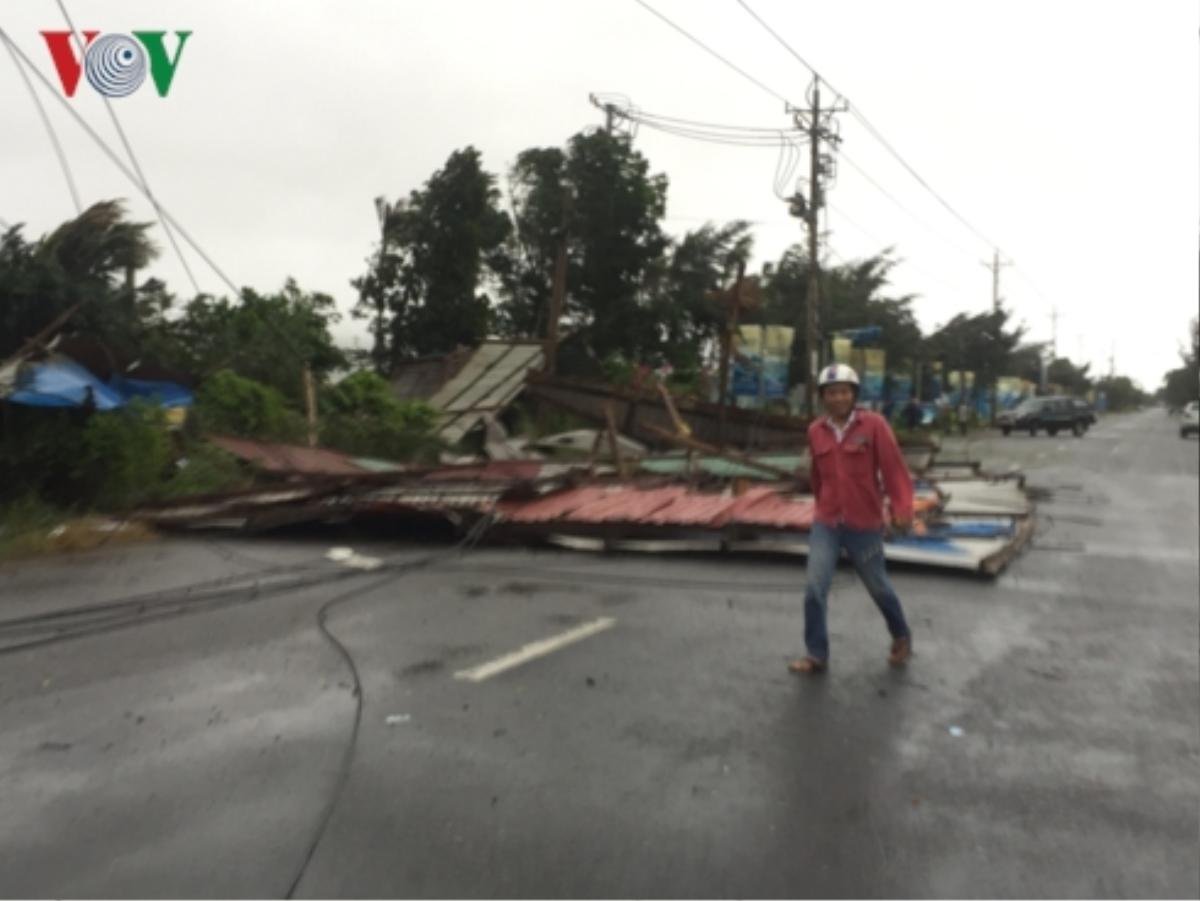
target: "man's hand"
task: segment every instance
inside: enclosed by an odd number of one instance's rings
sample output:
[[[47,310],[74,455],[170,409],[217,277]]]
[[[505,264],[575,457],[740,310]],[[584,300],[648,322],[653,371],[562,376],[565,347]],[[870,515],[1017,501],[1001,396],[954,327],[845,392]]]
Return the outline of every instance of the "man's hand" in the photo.
[[[906,535],[911,533],[919,536],[924,535],[926,530],[923,523],[916,521],[910,516],[908,517],[893,517],[892,525],[895,532],[902,535]]]

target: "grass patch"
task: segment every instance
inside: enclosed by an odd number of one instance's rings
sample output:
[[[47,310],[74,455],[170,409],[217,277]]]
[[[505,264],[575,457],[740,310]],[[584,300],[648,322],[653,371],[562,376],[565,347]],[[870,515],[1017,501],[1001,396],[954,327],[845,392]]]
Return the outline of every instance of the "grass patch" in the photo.
[[[154,537],[154,531],[143,524],[94,515],[78,515],[51,506],[35,497],[25,497],[0,508],[0,561],[33,557],[48,554],[88,550],[103,546],[141,542]]]

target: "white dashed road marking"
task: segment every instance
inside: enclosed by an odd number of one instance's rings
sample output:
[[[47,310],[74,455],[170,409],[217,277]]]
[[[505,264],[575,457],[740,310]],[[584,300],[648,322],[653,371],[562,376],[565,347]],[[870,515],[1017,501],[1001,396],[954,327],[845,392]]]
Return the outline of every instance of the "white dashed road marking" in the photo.
[[[460,680],[479,682],[535,659],[546,655],[608,629],[615,625],[616,619],[604,617],[579,626],[555,636],[528,644],[513,652],[471,669],[455,672],[454,677]]]

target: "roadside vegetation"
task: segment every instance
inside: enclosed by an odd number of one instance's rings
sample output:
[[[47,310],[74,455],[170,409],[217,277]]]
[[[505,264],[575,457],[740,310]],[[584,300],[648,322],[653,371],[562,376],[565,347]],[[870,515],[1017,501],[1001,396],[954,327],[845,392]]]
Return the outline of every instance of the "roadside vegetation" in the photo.
[[[148,236],[150,224],[130,221],[120,201],[101,201],[45,236],[30,239],[19,224],[0,234],[0,366],[58,316],[79,305],[61,333],[95,339],[118,361],[147,361],[188,376],[196,400],[181,427],[150,402],[108,412],[37,408],[0,402],[0,520],[5,523],[0,549],[66,515],[122,514],[142,504],[245,486],[252,477],[237,461],[204,440],[211,433],[290,443],[306,441],[305,366],[316,388],[319,444],[355,455],[401,461],[434,460],[443,449],[433,437],[434,412],[427,404],[397,399],[387,381],[395,366],[414,357],[446,353],[491,337],[541,337],[545,331],[555,257],[565,247],[567,284],[557,371],[626,385],[658,377],[677,395],[707,396],[712,390],[711,361],[726,315],[711,297],[753,253],[752,224],[708,222],[675,239],[663,232],[669,183],[625,136],[587,130],[560,147],[530,147],[501,176],[485,170],[477,148],[456,149],[423,185],[408,188],[395,202],[380,198],[381,240],[367,252],[364,272],[351,283],[359,298],[352,315],[365,320],[373,340],[369,351],[351,352],[337,346],[332,330],[341,317],[331,295],[306,290],[289,278],[273,292],[244,287],[236,296],[178,296],[158,279],[136,277],[159,252]],[[1029,343],[1006,309],[958,316],[923,335],[914,312],[915,296],[896,294],[889,281],[901,258],[888,246],[872,257],[823,268],[822,324],[827,333],[874,325],[890,371],[920,374],[919,390],[928,397],[936,373],[970,370],[985,391],[1003,374],[1039,381],[1045,347]],[[746,323],[794,326],[789,389],[802,379],[810,261],[798,244],[756,275],[762,302]],[[1100,379],[1063,357],[1049,362],[1049,381],[1071,393],[1104,390],[1111,410],[1134,407],[1147,397],[1126,377]],[[1169,401],[1196,388],[1200,338],[1193,326],[1191,348],[1164,387]],[[509,424],[533,437],[574,421],[518,407]]]

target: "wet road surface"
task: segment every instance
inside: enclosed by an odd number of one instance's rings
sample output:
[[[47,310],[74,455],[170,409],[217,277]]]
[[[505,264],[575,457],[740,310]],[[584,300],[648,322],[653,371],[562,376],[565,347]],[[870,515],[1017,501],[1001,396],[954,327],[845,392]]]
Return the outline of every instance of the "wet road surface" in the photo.
[[[436,547],[354,540],[355,552],[399,564],[440,554],[425,566],[351,573],[324,554],[344,537],[187,538],[0,568],[0,619],[137,596],[169,597],[191,585],[218,585],[221,602],[196,612],[0,655],[0,894],[7,896],[571,896],[1197,896],[1200,892],[1200,612],[1199,442],[1183,440],[1161,411],[1106,419],[1084,438],[993,437],[972,441],[972,453],[997,469],[1018,463],[1041,496],[1035,543],[996,581],[912,569],[893,572],[915,633],[917,656],[905,672],[887,668],[884,624],[850,570],[838,571],[831,600],[832,671],[818,680],[789,676],[784,664],[801,651],[803,567],[798,561],[686,556],[612,556],[491,548],[449,557]],[[350,655],[354,670],[317,628],[317,613],[334,597],[326,625]]]

